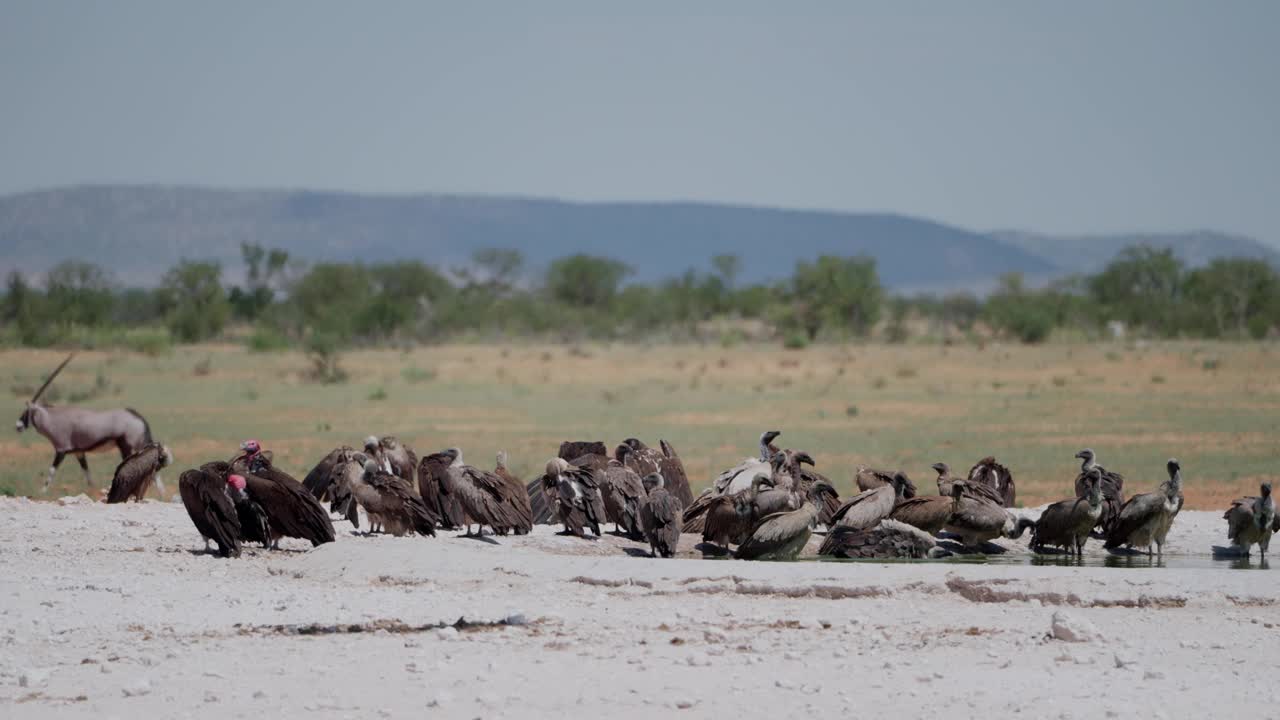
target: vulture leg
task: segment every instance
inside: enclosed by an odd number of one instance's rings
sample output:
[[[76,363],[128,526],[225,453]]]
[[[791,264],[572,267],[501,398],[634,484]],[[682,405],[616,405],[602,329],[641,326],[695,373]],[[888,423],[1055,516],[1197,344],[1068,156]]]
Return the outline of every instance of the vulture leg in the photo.
[[[208,537],[204,537],[204,549],[205,553],[210,553],[210,542]]]
[[[77,453],[76,456],[78,463],[82,469],[85,479],[86,487],[92,487],[92,481],[86,457],[84,453]]]

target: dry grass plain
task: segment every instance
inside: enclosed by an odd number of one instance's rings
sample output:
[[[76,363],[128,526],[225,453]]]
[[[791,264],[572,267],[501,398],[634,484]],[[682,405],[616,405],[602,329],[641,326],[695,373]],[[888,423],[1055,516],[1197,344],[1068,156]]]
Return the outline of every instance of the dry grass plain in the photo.
[[[784,445],[810,451],[844,494],[857,464],[904,469],[930,492],[933,462],[944,461],[962,470],[989,453],[1013,468],[1022,505],[1031,506],[1070,495],[1078,449],[1092,446],[1107,467],[1127,474],[1131,492],[1144,491],[1164,479],[1164,460],[1172,455],[1182,460],[1189,508],[1215,509],[1275,475],[1280,421],[1280,356],[1274,344],[1176,343],[1021,346],[817,346],[798,352],[763,346],[629,345],[463,345],[350,352],[341,361],[351,380],[334,386],[306,382],[307,360],[297,352],[258,354],[233,345],[186,346],[160,357],[108,352],[82,352],[55,383],[62,398],[90,396],[83,404],[96,407],[129,406],[139,410],[178,459],[168,490],[175,492],[176,470],[233,454],[240,440],[253,436],[275,451],[278,464],[299,476],[336,444],[356,444],[368,434],[395,434],[421,453],[458,445],[472,464],[491,468],[496,450],[507,449],[514,470],[531,477],[564,439],[668,439],[679,450],[695,488],[754,450],[755,439],[763,429],[782,429]],[[8,432],[0,440],[0,492],[36,495],[52,453],[44,437]],[[31,387],[64,356],[57,351],[0,351],[15,421]],[[79,467],[68,457],[58,474],[51,497],[85,490]],[[103,452],[89,457],[98,487],[108,484],[118,457]]]

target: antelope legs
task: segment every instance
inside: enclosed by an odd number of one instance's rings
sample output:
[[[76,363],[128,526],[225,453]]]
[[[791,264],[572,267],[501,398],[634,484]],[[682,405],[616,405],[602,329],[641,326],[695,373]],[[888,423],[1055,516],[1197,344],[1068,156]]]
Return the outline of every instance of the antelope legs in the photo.
[[[55,451],[55,455],[50,467],[49,467],[43,488],[41,493],[47,493],[50,485],[57,469],[65,457],[66,452]]]
[[[76,456],[78,462],[84,474],[86,485],[88,487],[92,487],[92,481],[86,457],[84,453],[77,453]]]

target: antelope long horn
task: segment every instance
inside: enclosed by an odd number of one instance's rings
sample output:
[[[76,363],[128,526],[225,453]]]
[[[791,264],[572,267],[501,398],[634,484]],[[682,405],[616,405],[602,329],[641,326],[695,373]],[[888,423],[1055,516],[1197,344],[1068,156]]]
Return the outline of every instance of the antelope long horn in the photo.
[[[58,375],[72,359],[76,353],[71,353],[52,373],[45,381],[42,386],[38,389],[32,398],[31,403],[37,402],[43,393]]]

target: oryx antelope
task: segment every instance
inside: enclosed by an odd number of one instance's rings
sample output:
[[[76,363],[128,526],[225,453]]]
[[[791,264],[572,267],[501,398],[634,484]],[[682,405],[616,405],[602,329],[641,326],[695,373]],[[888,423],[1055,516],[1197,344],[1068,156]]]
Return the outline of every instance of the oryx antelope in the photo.
[[[18,433],[32,427],[51,442],[55,453],[47,474],[42,491],[46,492],[59,466],[67,454],[75,455],[84,473],[86,485],[93,486],[85,454],[116,447],[124,460],[153,440],[149,426],[141,415],[132,409],[93,410],[84,408],[53,406],[40,403],[40,397],[75,355],[71,354],[59,365],[29,401],[17,422]]]

